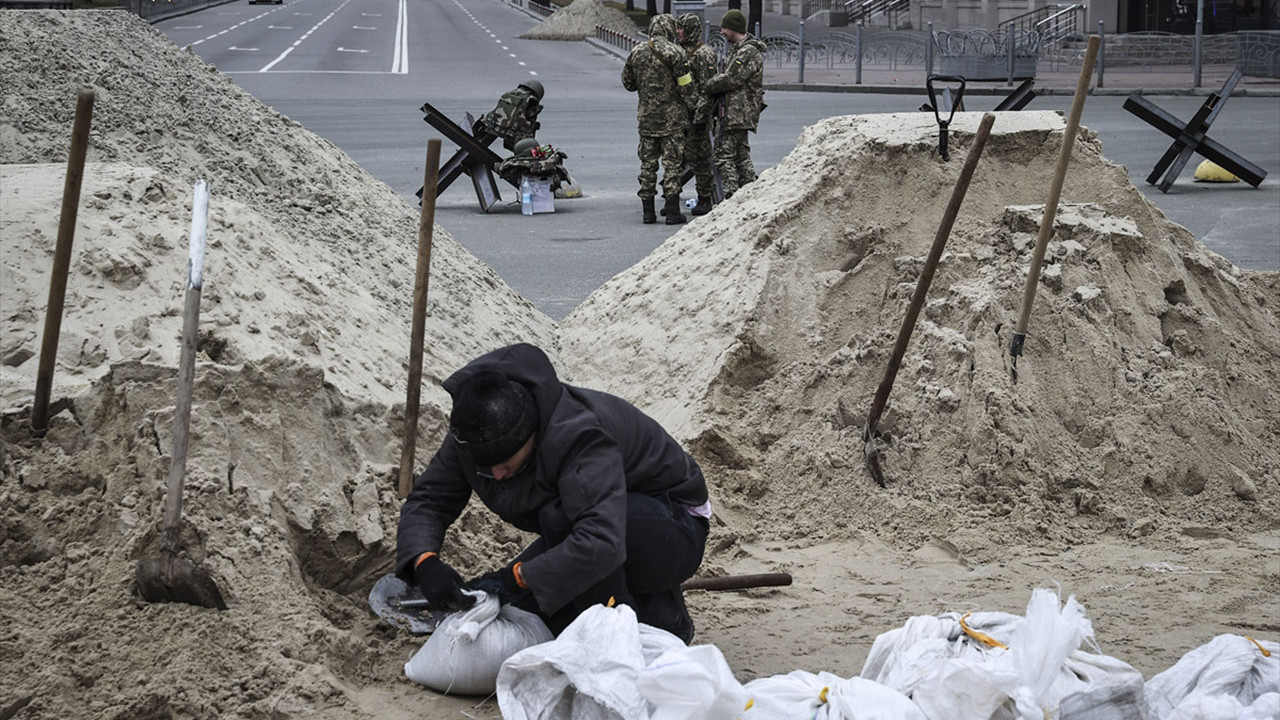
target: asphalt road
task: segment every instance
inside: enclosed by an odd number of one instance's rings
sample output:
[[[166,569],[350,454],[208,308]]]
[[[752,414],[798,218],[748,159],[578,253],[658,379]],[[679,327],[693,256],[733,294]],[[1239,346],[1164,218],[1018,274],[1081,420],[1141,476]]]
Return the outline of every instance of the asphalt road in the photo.
[[[288,0],[282,5],[227,4],[156,24],[179,46],[188,46],[259,99],[335,144],[416,208],[415,191],[422,185],[427,139],[441,136],[421,119],[424,100],[458,122],[468,110],[476,117],[492,108],[499,95],[526,79],[538,79],[546,87],[539,139],[568,153],[567,167],[584,191],[584,197],[557,201],[555,214],[522,216],[513,187],[501,185],[503,203],[482,214],[466,177],[449,188],[438,200],[435,220],[541,310],[559,321],[596,288],[661,244],[679,226],[641,225],[636,186],[635,96],[620,87],[621,60],[586,43],[522,40],[517,37],[539,21],[499,0]],[[1087,100],[1082,123],[1100,134],[1107,158],[1128,167],[1134,183],[1172,219],[1189,228],[1209,247],[1244,268],[1280,271],[1280,98],[1231,97],[1214,124],[1209,135],[1270,172],[1261,187],[1192,183],[1195,157],[1170,193],[1162,194],[1144,179],[1171,140],[1122,109],[1123,97],[1097,95]],[[752,147],[758,171],[777,163],[791,150],[802,128],[830,115],[915,111],[926,98],[920,96],[773,91]],[[1183,120],[1189,119],[1204,98],[1157,96],[1152,101]],[[1069,96],[1036,97],[1028,109],[1067,111]],[[976,97],[965,100],[969,111],[989,110],[1000,98]],[[445,141],[445,158],[457,148]]]

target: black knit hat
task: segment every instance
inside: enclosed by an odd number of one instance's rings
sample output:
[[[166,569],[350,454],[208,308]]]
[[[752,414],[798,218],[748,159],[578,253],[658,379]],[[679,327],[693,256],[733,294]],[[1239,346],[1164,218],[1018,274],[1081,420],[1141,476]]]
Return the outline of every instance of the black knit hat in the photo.
[[[464,451],[481,467],[492,467],[512,457],[533,434],[537,426],[537,409],[532,393],[524,386],[495,371],[481,371],[464,382],[456,391],[450,420],[453,434]]]

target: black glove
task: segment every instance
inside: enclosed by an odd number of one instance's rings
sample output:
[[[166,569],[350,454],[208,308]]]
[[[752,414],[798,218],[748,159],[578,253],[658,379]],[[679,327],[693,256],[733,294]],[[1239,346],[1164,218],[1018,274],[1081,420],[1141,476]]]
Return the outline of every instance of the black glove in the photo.
[[[416,584],[432,609],[450,612],[468,609],[474,605],[475,598],[462,593],[463,582],[461,577],[453,568],[441,561],[438,555],[432,555],[417,565],[414,574]]]
[[[502,605],[508,604],[526,589],[520,587],[515,572],[515,563],[500,569],[486,573],[467,582],[465,588],[472,590],[479,590],[496,596]]]

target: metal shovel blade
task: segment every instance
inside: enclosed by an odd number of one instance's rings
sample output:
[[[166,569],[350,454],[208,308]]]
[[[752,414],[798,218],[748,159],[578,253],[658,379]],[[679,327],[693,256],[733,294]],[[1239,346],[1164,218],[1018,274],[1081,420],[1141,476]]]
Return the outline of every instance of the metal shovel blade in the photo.
[[[175,602],[221,610],[228,608],[210,573],[187,560],[172,556],[145,558],[139,561],[135,573],[135,580],[140,596],[148,602]]]

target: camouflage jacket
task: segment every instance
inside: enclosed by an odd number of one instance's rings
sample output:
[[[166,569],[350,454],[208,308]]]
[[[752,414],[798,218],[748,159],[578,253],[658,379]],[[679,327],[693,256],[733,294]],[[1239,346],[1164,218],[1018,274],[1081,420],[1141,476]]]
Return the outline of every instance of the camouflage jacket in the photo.
[[[484,115],[481,120],[486,130],[504,139],[504,144],[509,149],[520,139],[535,137],[539,125],[537,117],[541,109],[537,96],[532,92],[522,87],[518,87],[503,94],[494,109]]]
[[[698,42],[692,45],[683,45],[688,59],[693,80],[691,93],[693,100],[693,106],[691,110],[691,117],[693,125],[705,125],[708,121],[712,103],[710,97],[705,90],[706,85],[717,73],[718,58],[716,53],[710,46]]]
[[[725,94],[724,124],[725,129],[741,129],[756,130],[760,113],[764,109],[763,72],[764,54],[767,48],[762,41],[749,34],[736,44],[732,45],[726,58],[724,72],[717,74],[706,83],[705,91],[710,95]]]
[[[665,136],[683,134],[689,122],[689,106],[685,98],[691,98],[692,79],[684,51],[673,40],[653,35],[648,42],[635,47],[626,60],[622,74],[622,84],[629,91],[638,93],[637,118],[640,136]]]

